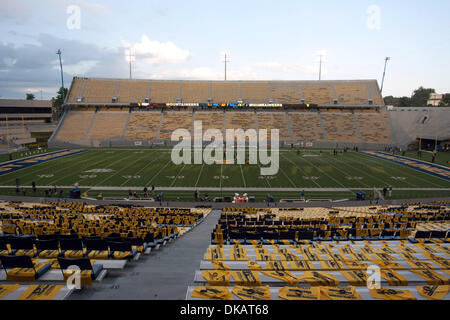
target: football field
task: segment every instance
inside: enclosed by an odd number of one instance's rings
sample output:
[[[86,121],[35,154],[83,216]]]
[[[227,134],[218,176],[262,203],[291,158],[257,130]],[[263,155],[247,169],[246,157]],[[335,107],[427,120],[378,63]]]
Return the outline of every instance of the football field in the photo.
[[[77,182],[81,189],[94,197],[100,192],[105,196],[126,197],[129,190],[141,192],[144,187],[155,186],[157,190],[164,190],[165,195],[169,195],[169,199],[180,200],[192,200],[194,189],[209,193],[210,198],[214,196],[232,196],[235,192],[252,194],[260,200],[264,200],[266,194],[270,193],[277,198],[299,198],[300,190],[305,190],[307,195],[312,198],[337,199],[349,198],[353,200],[358,190],[372,191],[374,187],[379,188],[391,185],[394,189],[394,198],[445,197],[450,195],[450,181],[415,170],[402,165],[375,158],[361,153],[349,152],[336,155],[330,150],[305,150],[298,154],[296,150],[286,149],[280,150],[280,170],[276,176],[260,176],[260,165],[175,165],[171,160],[171,150],[167,148],[139,149],[113,149],[94,149],[81,153],[38,164],[0,176],[0,192],[4,194],[14,193],[17,177],[21,186],[29,187],[34,181],[40,189],[53,186],[70,190]]]

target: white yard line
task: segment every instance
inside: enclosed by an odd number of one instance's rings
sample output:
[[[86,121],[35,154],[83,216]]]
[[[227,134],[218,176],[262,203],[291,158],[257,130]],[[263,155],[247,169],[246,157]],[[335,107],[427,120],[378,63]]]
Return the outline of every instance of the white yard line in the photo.
[[[146,183],[146,185],[150,185],[150,184],[162,171],[163,170],[172,162],[168,161],[165,165],[166,166],[164,166],[154,175],[150,181]]]
[[[195,186],[196,188],[198,186],[198,182],[199,182],[203,169],[204,165],[203,163],[199,174],[197,178],[197,180]]]
[[[96,186],[103,184],[106,181],[112,178],[124,170],[128,168],[132,165],[138,161],[140,160],[138,159],[131,164],[131,165],[124,167],[118,171],[114,174],[106,178],[100,182],[95,185]],[[129,158],[133,156],[133,154],[131,154],[127,157],[123,158],[116,161],[115,161],[105,168],[108,168],[112,166],[114,164],[120,161],[122,161]]]
[[[44,162],[31,166],[12,172],[8,173],[2,175],[2,177],[6,176],[10,174],[17,173],[23,170],[34,168],[41,166],[45,164],[49,164],[53,161],[55,160],[59,160],[60,159],[55,159],[50,161]],[[21,179],[30,175],[35,175],[35,174],[45,170],[49,170],[49,168],[42,168],[42,167],[35,170],[33,170],[30,172],[20,176]],[[75,160],[79,157],[88,153],[89,152],[85,152],[71,156],[67,157],[70,158],[70,161]],[[86,160],[81,162],[89,161],[90,159]],[[12,182],[15,179],[11,179]],[[6,180],[9,181],[9,180],[10,179]]]
[[[221,165],[220,181],[220,189],[222,189],[222,184],[223,170],[223,162]]]
[[[181,173],[185,167],[187,165],[183,165],[183,166],[179,171],[173,180],[170,186],[168,187],[172,187],[176,182],[178,178],[178,177]]]
[[[305,159],[301,159],[307,162],[321,172],[325,175],[332,179],[332,180],[336,182],[343,187],[346,188],[342,183],[335,179],[331,176],[329,175],[324,171],[307,160]]]
[[[91,158],[84,161],[77,163],[73,166],[68,167],[62,166],[64,167],[60,170],[55,171],[55,173],[65,170],[65,171],[73,173],[71,170],[68,170],[72,167],[78,167],[78,169],[80,168],[80,164],[88,163],[88,162],[93,160],[97,158],[97,155],[96,155]],[[86,169],[86,167],[96,166],[98,162],[99,163],[100,163],[105,160],[104,158],[104,154],[100,153],[98,156],[102,157],[102,159],[85,167],[82,168],[85,169]],[[65,175],[49,183],[50,185],[54,184],[53,185],[59,180],[68,178],[68,175]],[[82,179],[78,179],[79,181],[84,180]],[[82,170],[80,173],[83,172]]]
[[[304,176],[307,176],[306,172],[305,172],[294,162],[285,156],[283,155],[284,158],[290,162],[295,166],[304,174],[306,175]],[[320,188],[321,186],[314,180],[310,180],[313,182]]]
[[[441,180],[447,181],[449,181],[448,180],[441,178],[438,177],[425,172],[420,171],[410,167],[405,166],[399,163],[394,163],[390,161],[375,157],[362,153],[361,155],[365,156],[368,160],[372,162],[377,163],[377,160],[384,160],[383,164],[384,163],[386,163],[386,167],[393,169],[391,170],[396,170],[399,168],[396,166],[399,166],[406,169],[410,169],[414,171],[415,172],[420,173],[427,174],[436,178],[443,179]],[[440,185],[424,179],[419,176],[411,175],[413,174],[408,173],[408,170],[404,170],[405,174],[406,175],[415,179],[418,179],[429,184],[439,187],[441,187]],[[414,184],[410,183],[406,180],[405,182],[414,187]]]
[[[153,163],[161,158],[161,154],[160,156],[156,158],[151,161],[145,166],[135,173],[136,175],[138,174],[144,170]],[[123,183],[122,182],[121,187],[126,184],[129,180],[130,180],[132,179],[128,179]]]
[[[246,181],[243,173],[242,166],[240,163],[239,167],[240,165],[240,170],[244,185],[245,188],[246,186]]]

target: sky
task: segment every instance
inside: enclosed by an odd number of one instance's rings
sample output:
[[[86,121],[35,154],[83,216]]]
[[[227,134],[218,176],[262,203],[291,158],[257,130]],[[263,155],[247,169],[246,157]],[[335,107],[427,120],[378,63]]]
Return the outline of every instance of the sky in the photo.
[[[226,1],[208,0],[101,0],[0,0],[0,98],[25,98],[26,93],[33,93],[37,99],[51,99],[62,84],[57,49],[62,51],[65,87],[69,87],[74,76],[113,78],[130,78],[129,55],[131,50],[132,78],[140,79],[224,80],[224,53],[228,54],[227,80],[319,80],[319,54],[323,57],[322,80],[335,80],[376,79],[381,84],[386,56],[391,58],[387,65],[383,95],[408,96],[420,86],[436,89],[438,93],[450,93],[450,1],[436,0],[339,0],[317,0],[313,1],[291,0],[230,0]]]

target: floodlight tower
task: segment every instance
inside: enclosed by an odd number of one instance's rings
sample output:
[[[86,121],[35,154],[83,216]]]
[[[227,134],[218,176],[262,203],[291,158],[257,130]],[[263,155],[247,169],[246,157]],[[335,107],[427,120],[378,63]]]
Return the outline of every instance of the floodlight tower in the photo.
[[[385,63],[383,75],[381,88],[381,92],[380,90],[381,96],[383,92],[384,82],[386,71],[387,62],[392,59],[390,57],[386,57],[385,59]]]
[[[228,60],[227,53],[224,53],[224,60],[225,74],[224,72],[225,78],[225,82],[227,79],[227,63],[232,61],[230,60]]]
[[[61,73],[62,89],[62,105],[64,105],[65,98],[64,91],[64,86],[63,69],[61,55],[62,53],[60,49],[59,48],[56,54],[60,57],[59,58]]]
[[[130,80],[132,79],[132,58],[136,56],[132,54],[132,48],[130,47],[128,55],[129,62],[129,66]]]
[[[323,55],[321,52],[319,55],[319,81],[321,81],[322,67],[322,61]]]

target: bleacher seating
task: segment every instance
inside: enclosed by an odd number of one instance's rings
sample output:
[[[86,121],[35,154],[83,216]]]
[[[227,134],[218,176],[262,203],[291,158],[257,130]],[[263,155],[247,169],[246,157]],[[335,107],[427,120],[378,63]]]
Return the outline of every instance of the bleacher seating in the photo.
[[[355,117],[359,127],[362,136],[365,142],[372,143],[392,143],[391,131],[388,122],[388,117],[387,112],[376,113],[360,112],[355,112]]]
[[[310,142],[315,141],[320,142],[324,141],[324,135],[320,126],[320,122],[318,114],[313,112],[309,113],[300,113],[290,112],[289,117],[292,130],[293,140],[296,141],[306,141]]]
[[[173,132],[178,129],[185,129],[191,132],[192,126],[192,112],[164,112],[163,115],[163,119],[161,124],[160,133],[159,139],[165,139],[170,140]]]
[[[368,95],[365,86],[359,85],[361,86],[355,85],[335,85],[334,87],[337,99],[341,105],[368,105]]]
[[[150,140],[155,139],[157,134],[160,122],[161,116],[161,112],[144,112],[140,113],[136,112],[131,114],[131,115],[125,135],[124,140]]]
[[[129,113],[125,112],[98,112],[95,119],[92,127],[89,134],[88,139],[93,140],[115,140],[120,139],[125,127],[127,119],[128,119]]]
[[[285,209],[223,208],[221,217],[211,236],[211,242],[195,274],[193,285],[188,288],[186,298],[192,300],[386,300],[449,300],[450,239],[449,234],[450,208],[439,205],[404,204],[399,206],[350,207]],[[379,274],[380,288],[369,287],[368,281],[372,272]],[[418,224],[423,224],[435,231],[418,232]]]
[[[328,141],[332,141],[351,142],[357,143],[361,142],[361,140],[354,122],[352,113],[348,112],[321,112],[322,121],[326,132]]]
[[[247,103],[268,103],[271,99],[276,103],[297,104],[304,98],[308,104],[333,105],[336,97],[339,106],[363,106],[370,105],[369,100],[373,100],[373,105],[384,106],[376,80],[338,81],[210,81],[154,80],[118,80],[79,78],[75,77],[68,97],[67,102],[74,105],[88,103],[111,103],[111,100],[115,95],[118,99],[117,103],[124,104],[142,102],[142,99],[151,98],[151,102],[158,103],[176,103],[178,98],[182,101],[188,103],[208,103],[210,98],[215,103],[235,103],[241,99]],[[78,97],[83,97],[82,101],[77,101]]]
[[[91,124],[94,114],[93,112],[69,112],[66,117],[55,138],[56,141],[79,141],[85,138],[87,132]]]
[[[81,97],[80,94],[81,90],[83,86],[83,79],[75,77],[72,82],[68,98],[66,99],[67,103],[75,103],[77,102],[77,98]]]
[[[163,81],[152,81],[150,88],[150,98],[153,103],[173,103],[177,101],[179,90],[180,84],[179,82]]]
[[[192,103],[200,101],[203,102],[207,102],[210,97],[210,84],[207,82],[198,82],[194,81],[192,82],[182,82],[181,87],[181,98],[184,103]]]
[[[255,114],[254,112],[229,112],[225,114],[226,118],[226,129],[241,129],[245,130],[252,129],[256,129],[256,125]]]
[[[270,97],[270,87],[268,82],[241,82],[241,97],[245,103],[269,103]]]
[[[332,91],[330,86],[302,86],[303,94],[304,98],[306,101],[306,103],[324,105],[329,105],[333,104],[333,96]]]
[[[131,101],[134,103],[138,103],[143,102],[145,98],[148,98],[147,93],[147,89],[149,86],[149,82],[144,81],[124,80],[119,81],[118,89],[116,95],[118,102],[125,101]]]
[[[195,112],[194,115],[194,120],[197,121],[202,121],[202,123],[203,135],[207,130],[212,129],[217,129],[221,130],[222,134],[224,131],[223,127],[224,119],[224,113],[222,112]]]
[[[83,203],[61,202],[23,203],[17,202],[2,202],[0,206],[0,299],[22,299],[43,300],[66,299],[74,289],[66,290],[62,288],[64,283],[73,273],[72,266],[77,266],[81,271],[81,287],[94,286],[106,276],[109,270],[125,270],[129,261],[139,261],[141,254],[149,254],[151,250],[157,250],[168,242],[179,237],[196,225],[209,213],[211,209],[150,208],[127,206],[96,206]],[[29,287],[46,286],[47,293],[30,295]],[[15,283],[26,283],[30,286],[15,285]]]
[[[211,87],[212,85],[212,98],[215,103],[236,103],[240,97],[239,87],[239,83],[235,82],[212,82]]]
[[[85,79],[85,85],[83,91],[84,102],[89,103],[89,102],[94,103],[111,103],[113,96],[114,98],[114,93],[116,89],[117,81],[115,80],[103,80]]]
[[[271,129],[279,129],[279,139],[282,141],[290,141],[291,139],[288,126],[286,119],[286,114],[283,112],[277,113],[261,112],[257,114],[258,120],[258,128],[259,130],[263,129],[267,129],[268,137],[271,137]]]
[[[96,113],[95,120],[91,128],[94,113],[83,111],[70,111],[56,136],[55,141],[79,142],[85,138],[89,140],[117,140],[122,139],[128,141],[156,139],[158,131],[160,131],[160,139],[170,139],[173,131],[182,128],[190,130],[192,125],[192,118],[202,121],[204,131],[213,128],[221,129],[225,133],[225,129],[256,129],[255,113],[247,111],[228,111],[224,112],[216,111],[168,111],[164,113],[160,128],[161,111],[135,111],[130,114],[124,111],[120,112],[120,108],[103,107]],[[324,129],[330,142],[377,143],[388,144],[392,143],[392,139],[387,112],[383,110],[378,111],[366,110],[355,110],[353,115],[350,110],[342,109],[329,109],[320,112]],[[307,112],[293,112],[288,112],[289,123],[292,130],[293,141],[324,142],[324,135],[318,113],[313,111]],[[279,128],[280,132],[280,140],[287,142],[291,140],[288,123],[286,119],[286,111],[274,112],[266,112],[258,111],[256,115],[258,119],[258,128],[265,129]],[[227,117],[223,128],[223,116]],[[126,128],[128,116],[131,117]],[[358,123],[359,133],[356,125]]]
[[[300,92],[300,88],[298,84],[281,82],[282,83],[272,84],[272,98],[274,101],[274,103],[291,104],[299,104],[301,97]]]

